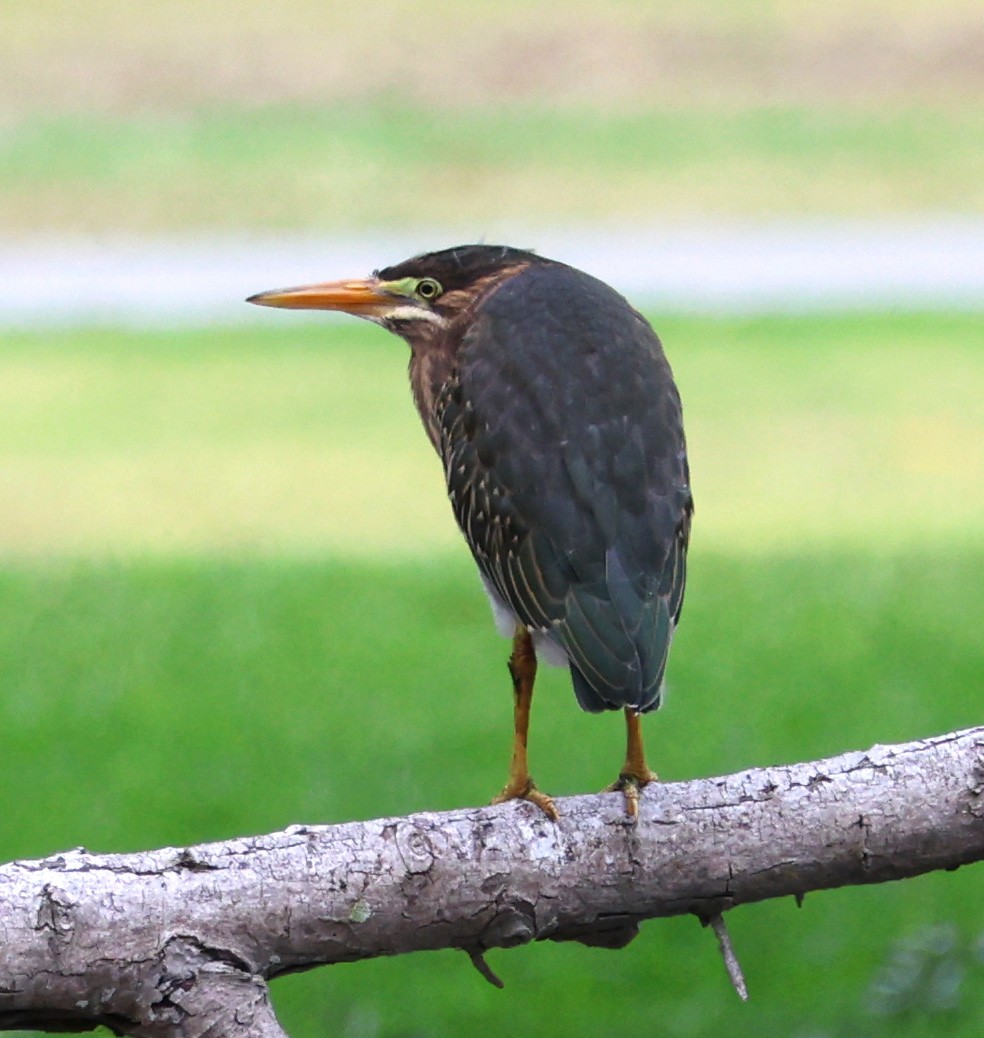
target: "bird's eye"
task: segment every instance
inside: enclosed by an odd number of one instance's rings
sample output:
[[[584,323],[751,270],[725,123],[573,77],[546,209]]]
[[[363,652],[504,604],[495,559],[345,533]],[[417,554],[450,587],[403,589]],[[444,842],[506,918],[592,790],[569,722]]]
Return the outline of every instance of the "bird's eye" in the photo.
[[[437,298],[443,291],[441,286],[436,280],[429,278],[424,278],[417,282],[416,293],[423,300],[429,301]]]

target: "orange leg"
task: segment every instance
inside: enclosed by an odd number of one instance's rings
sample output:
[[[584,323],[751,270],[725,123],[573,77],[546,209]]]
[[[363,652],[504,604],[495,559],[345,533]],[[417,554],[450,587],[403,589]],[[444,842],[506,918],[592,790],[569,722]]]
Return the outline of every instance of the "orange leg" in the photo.
[[[621,791],[624,795],[627,816],[634,820],[638,818],[639,804],[639,790],[651,782],[657,781],[658,777],[646,764],[642,737],[640,714],[630,708],[625,708],[627,735],[626,758],[618,779],[607,791]]]
[[[536,805],[551,819],[556,821],[559,817],[552,798],[538,790],[529,773],[527,749],[527,742],[531,704],[537,664],[532,638],[525,627],[517,626],[513,641],[513,651],[508,663],[514,690],[514,732],[513,751],[508,781],[502,792],[493,799],[492,804],[498,804],[513,799],[525,799]]]

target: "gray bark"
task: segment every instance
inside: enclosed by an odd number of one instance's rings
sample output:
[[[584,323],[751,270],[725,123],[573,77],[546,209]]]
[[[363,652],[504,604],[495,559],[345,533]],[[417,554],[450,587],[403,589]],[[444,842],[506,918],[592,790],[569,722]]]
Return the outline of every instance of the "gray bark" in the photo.
[[[620,947],[634,936],[641,919],[689,912],[709,921],[737,904],[838,886],[892,880],[984,859],[984,727],[901,745],[883,746],[819,761],[688,782],[652,785],[644,791],[638,825],[626,822],[621,793],[558,799],[559,824],[523,803],[327,826],[293,826],[280,833],[186,848],[125,855],[94,855],[80,849],[37,861],[17,861],[0,868],[0,1028],[83,1030],[101,1024],[132,1035],[282,1035],[267,998],[266,981],[284,972],[325,964],[426,949],[460,947],[484,971],[484,951],[546,938]]]

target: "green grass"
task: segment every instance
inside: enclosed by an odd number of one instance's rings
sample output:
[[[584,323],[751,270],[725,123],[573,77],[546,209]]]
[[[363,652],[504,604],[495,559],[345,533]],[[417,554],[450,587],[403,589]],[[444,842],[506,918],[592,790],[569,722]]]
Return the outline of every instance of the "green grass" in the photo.
[[[503,664],[506,644],[495,636],[469,561],[460,553],[431,563],[208,561],[9,565],[0,571],[0,778],[6,801],[0,820],[0,859],[37,856],[81,843],[96,851],[125,850],[272,830],[296,821],[324,822],[484,802],[501,784],[508,754],[510,699]],[[684,623],[674,648],[668,706],[646,724],[651,755],[666,779],[677,780],[911,738],[979,722],[984,553],[937,545],[878,559],[837,549],[772,560],[697,550]],[[977,868],[900,884],[811,895],[799,912],[791,901],[742,908],[731,921],[754,997],[742,1008],[729,989],[711,937],[690,918],[649,923],[636,943],[618,953],[549,944],[491,955],[508,988],[497,993],[475,975],[463,956],[449,952],[343,966],[274,982],[274,996],[292,1034],[493,1035],[516,1029],[550,1036],[636,1032],[675,1035],[880,1033],[857,1007],[893,939],[931,923],[955,922],[969,938],[984,930]],[[579,713],[563,672],[543,672],[530,750],[541,785],[560,795],[602,787],[620,762],[620,718]],[[979,1034],[981,1011],[968,1003],[948,1034]],[[881,1033],[938,1034],[939,1023],[919,1014],[907,1031],[894,1024]]]
[[[642,222],[675,219],[853,216],[867,218],[984,211],[975,144],[984,136],[984,107],[863,109],[784,105],[717,111],[654,108],[618,113],[552,111],[542,106],[483,107],[460,113],[386,103],[360,103],[327,107],[275,106],[144,113],[112,117],[93,113],[31,117],[0,127],[0,221],[8,233],[160,232],[187,229],[238,231],[252,229],[366,233],[367,229],[439,225],[476,237],[577,221]]]
[[[459,540],[443,492],[441,469],[418,425],[407,386],[403,343],[360,323],[307,322],[277,313],[263,327],[166,332],[48,332],[5,336],[0,361],[0,557],[226,555],[316,556],[327,551],[399,557],[458,551]],[[870,315],[697,319],[654,315],[683,392],[697,503],[695,545],[760,553],[796,553],[820,544],[880,551],[945,543],[978,544],[984,529],[984,318],[977,315]]]
[[[834,0],[824,5],[623,0],[602,6],[582,1],[456,5],[440,0],[396,0],[371,7],[286,0],[272,19],[266,7],[219,0],[190,14],[185,0],[161,0],[136,12],[123,0],[95,0],[75,7],[51,0],[29,5],[0,0],[0,224],[7,236],[264,230],[364,234],[386,228],[437,227],[470,238],[518,237],[562,223],[637,224],[738,220],[947,217],[984,211],[977,142],[984,136],[984,77],[972,51],[980,20],[975,0]]]
[[[361,324],[310,323],[278,315],[269,326],[172,332],[72,331],[6,335],[0,355],[0,500],[0,859],[37,856],[83,843],[95,851],[121,851],[274,830],[294,822],[327,822],[481,803],[502,785],[509,747],[510,701],[501,642],[442,495],[441,476],[409,402],[403,345]],[[667,708],[646,724],[652,761],[669,781],[815,757],[979,723],[984,596],[983,318],[974,315],[868,315],[725,319],[657,318],[685,398],[698,507],[685,620],[674,646]],[[941,1017],[873,1020],[859,1006],[895,939],[935,923],[954,923],[968,942],[984,930],[977,868],[873,889],[850,889],[738,910],[730,922],[754,993],[751,1006],[736,1004],[710,936],[691,919],[651,922],[623,953],[548,944],[492,954],[508,989],[496,993],[454,952],[348,965],[276,981],[273,995],[292,1034],[354,1036],[657,1033],[675,1036],[735,1035],[980,1034],[979,998]],[[543,671],[530,749],[541,786],[559,795],[603,788],[621,760],[621,719],[581,714],[562,671]]]

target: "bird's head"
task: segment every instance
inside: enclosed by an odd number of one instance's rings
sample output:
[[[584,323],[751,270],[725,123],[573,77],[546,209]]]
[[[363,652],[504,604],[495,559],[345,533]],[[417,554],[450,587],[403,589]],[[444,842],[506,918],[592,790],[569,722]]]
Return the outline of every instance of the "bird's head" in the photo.
[[[445,337],[458,317],[468,312],[498,282],[530,264],[548,262],[530,252],[502,246],[466,245],[418,256],[375,272],[367,278],[334,281],[260,293],[249,297],[248,302],[272,307],[340,311],[377,323],[405,339],[415,348]]]

